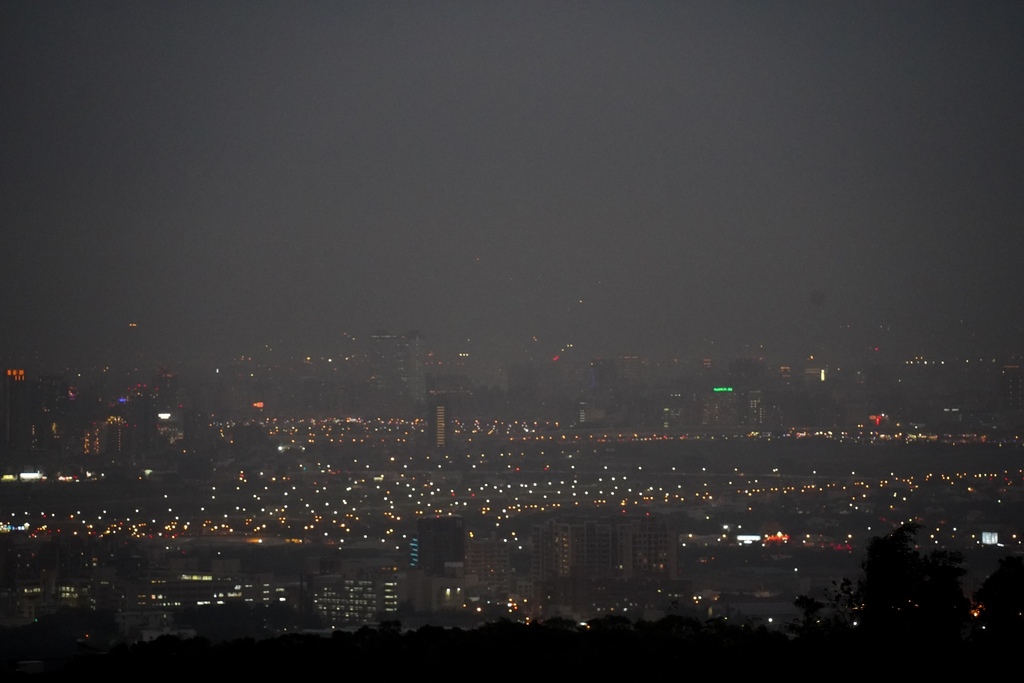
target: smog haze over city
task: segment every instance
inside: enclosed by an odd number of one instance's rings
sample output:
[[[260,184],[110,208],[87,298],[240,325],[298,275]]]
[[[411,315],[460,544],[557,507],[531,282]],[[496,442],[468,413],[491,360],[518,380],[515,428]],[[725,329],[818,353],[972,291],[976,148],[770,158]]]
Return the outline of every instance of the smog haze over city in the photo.
[[[159,365],[212,364],[277,343],[304,354],[333,354],[346,334],[360,339],[378,329],[419,331],[439,353],[467,352],[499,362],[519,356],[594,355],[823,354],[831,359],[876,348],[897,354],[992,355],[1021,351],[1024,141],[1021,131],[1024,10],[1015,2],[514,2],[90,3],[13,1],[1,8],[0,201],[6,260],[0,274],[5,316],[0,347],[7,357],[67,365],[112,363],[128,349]]]
[[[26,669],[119,644],[198,636],[211,640],[377,628],[389,636],[424,625],[473,626],[500,620],[575,628],[606,617],[655,621],[699,636],[732,620],[817,651],[850,652],[850,643],[1010,643],[1024,637],[1024,599],[1014,603],[1000,587],[1024,584],[1024,223],[1024,4],[1017,2],[679,2],[367,2],[90,2],[9,0],[0,5],[0,304],[0,659]],[[877,589],[895,576],[916,577],[888,593]],[[37,641],[4,636],[39,624]]]

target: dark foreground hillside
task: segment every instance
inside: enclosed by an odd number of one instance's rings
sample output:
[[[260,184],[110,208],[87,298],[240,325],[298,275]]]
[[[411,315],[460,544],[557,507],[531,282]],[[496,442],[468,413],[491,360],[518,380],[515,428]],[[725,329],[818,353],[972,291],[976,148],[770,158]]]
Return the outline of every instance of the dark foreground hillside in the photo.
[[[1010,664],[1024,639],[1024,557],[1007,555],[973,595],[965,594],[961,580],[965,572],[962,555],[945,550],[919,551],[915,541],[919,526],[909,523],[869,543],[859,579],[844,579],[824,601],[801,595],[795,604],[801,615],[780,628],[769,628],[757,620],[704,619],[676,614],[652,622],[608,614],[582,624],[558,618],[528,624],[501,620],[470,628],[429,625],[407,630],[396,620],[351,631],[309,632],[219,640],[165,635],[151,641],[117,644],[104,651],[87,647],[34,671],[31,662],[9,660],[5,675],[39,680],[124,680],[141,677],[172,680],[193,676],[264,680],[281,677],[337,675],[436,678],[591,677],[602,681],[614,677],[630,678],[649,673],[683,677],[696,670],[800,679],[827,676],[844,680],[854,675],[952,675]]]
[[[145,676],[167,681],[191,676],[262,680],[299,676],[381,676],[391,680],[406,676],[467,679],[482,678],[586,676],[601,680],[657,673],[669,677],[686,677],[688,672],[720,670],[723,674],[774,675],[786,672],[787,677],[801,679],[824,674],[841,678],[840,672],[956,671],[1003,658],[1008,653],[998,644],[964,640],[953,644],[911,639],[887,641],[850,632],[794,635],[750,625],[672,616],[653,622],[633,622],[611,615],[582,625],[560,620],[529,624],[496,622],[468,630],[427,626],[403,632],[397,622],[351,632],[286,635],[262,640],[244,639],[214,644],[205,639],[164,636],[153,641],[119,646],[106,653],[79,655],[53,671],[13,676],[33,680],[125,680]]]

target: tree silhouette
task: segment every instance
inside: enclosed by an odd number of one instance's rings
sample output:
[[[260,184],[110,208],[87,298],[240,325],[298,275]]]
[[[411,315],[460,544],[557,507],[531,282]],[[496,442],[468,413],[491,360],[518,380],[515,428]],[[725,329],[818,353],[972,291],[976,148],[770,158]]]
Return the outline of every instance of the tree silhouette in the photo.
[[[975,633],[978,640],[1005,642],[1018,641],[1024,634],[1024,558],[1017,556],[1008,556],[1001,559],[995,572],[988,576],[975,593],[974,601],[980,627]]]
[[[875,537],[869,542],[866,558],[862,563],[863,574],[855,591],[856,605],[861,628],[866,635],[885,639],[898,638],[913,640],[960,642],[969,615],[970,602],[965,596],[961,581],[966,571],[963,567],[964,558],[961,553],[950,551],[934,551],[924,556],[915,548],[915,537],[921,526],[907,523],[883,537]]]
[[[958,552],[938,550],[922,555],[916,547],[915,538],[921,526],[912,523],[901,526],[884,536],[871,538],[867,547],[866,558],[861,562],[862,576],[855,582],[849,579],[835,582],[826,603],[802,594],[794,603],[801,611],[802,617],[788,625],[790,633],[805,641],[833,640],[856,633],[859,638],[876,642],[960,643],[970,614],[970,602],[965,595],[962,585],[964,556]]]

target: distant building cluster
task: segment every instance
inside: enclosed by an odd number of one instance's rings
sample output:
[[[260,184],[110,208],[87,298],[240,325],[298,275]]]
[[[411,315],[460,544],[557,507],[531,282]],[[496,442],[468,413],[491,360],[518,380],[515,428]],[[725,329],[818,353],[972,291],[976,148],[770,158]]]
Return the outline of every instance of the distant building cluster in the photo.
[[[485,379],[467,352],[441,357],[420,333],[376,331],[361,342],[348,337],[336,357],[291,357],[269,350],[262,356],[239,356],[201,377],[162,367],[149,370],[103,368],[94,370],[39,373],[32,367],[6,367],[0,392],[0,467],[7,476],[31,471],[99,468],[114,464],[165,469],[181,460],[180,455],[211,447],[226,434],[224,426],[261,425],[280,420],[358,418],[415,422],[423,446],[440,453],[454,445],[457,423],[535,421],[558,424],[562,429],[630,429],[676,433],[779,433],[791,430],[915,429],[933,433],[1014,431],[1024,426],[1024,377],[1020,358],[936,360],[919,356],[889,363],[869,357],[858,364],[837,365],[812,356],[774,365],[762,356],[655,361],[634,355],[572,360],[563,357],[511,361]]]

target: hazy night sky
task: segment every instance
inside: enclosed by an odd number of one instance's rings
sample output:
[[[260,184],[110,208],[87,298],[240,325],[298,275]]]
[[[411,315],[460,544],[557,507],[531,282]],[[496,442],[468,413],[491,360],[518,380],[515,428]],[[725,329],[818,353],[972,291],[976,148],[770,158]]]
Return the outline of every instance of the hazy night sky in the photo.
[[[547,355],[571,341],[579,354],[686,354],[702,348],[761,349],[767,354],[856,352],[872,345],[936,354],[1021,352],[1024,348],[1024,10],[1022,2],[47,2],[7,0],[0,5],[0,210],[2,233],[0,356],[93,361],[121,348],[134,320],[139,345],[159,360],[219,359],[280,339],[302,350],[331,352],[345,332],[360,338],[379,328],[421,331],[434,346],[505,354],[532,345]]]

